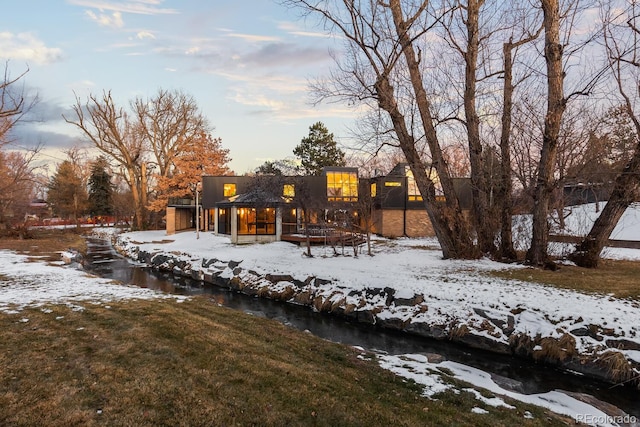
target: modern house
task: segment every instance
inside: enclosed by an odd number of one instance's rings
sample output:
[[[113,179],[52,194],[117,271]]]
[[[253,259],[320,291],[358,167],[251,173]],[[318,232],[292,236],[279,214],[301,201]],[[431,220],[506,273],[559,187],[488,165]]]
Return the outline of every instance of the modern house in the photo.
[[[320,238],[338,230],[358,230],[368,226],[373,233],[388,237],[416,237],[433,235],[433,230],[415,182],[406,164],[398,164],[389,175],[366,179],[358,177],[358,168],[338,167],[327,167],[320,176],[203,176],[199,229],[212,231],[216,234],[228,235],[233,243],[263,242],[284,240],[301,241],[301,235],[311,235]],[[167,234],[195,227],[195,203],[185,201],[170,204],[167,208]],[[458,183],[460,200],[466,208],[470,204],[469,179],[461,179]]]

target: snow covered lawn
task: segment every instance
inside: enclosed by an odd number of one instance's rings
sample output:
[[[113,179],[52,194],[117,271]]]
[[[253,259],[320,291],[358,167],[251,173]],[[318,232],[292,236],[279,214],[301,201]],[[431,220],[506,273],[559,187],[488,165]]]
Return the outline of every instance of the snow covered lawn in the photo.
[[[95,277],[73,267],[62,267],[62,261],[57,265],[49,265],[43,262],[27,262],[27,256],[4,250],[0,250],[0,311],[7,313],[18,313],[24,306],[37,307],[47,304],[65,304],[81,310],[83,304],[106,304],[112,301],[132,299],[169,298],[181,300],[183,297],[162,294],[148,289],[114,283],[110,280]]]

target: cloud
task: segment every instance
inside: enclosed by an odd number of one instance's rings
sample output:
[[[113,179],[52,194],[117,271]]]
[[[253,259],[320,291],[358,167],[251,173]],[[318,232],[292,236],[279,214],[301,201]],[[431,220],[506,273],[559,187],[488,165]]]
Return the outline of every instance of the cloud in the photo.
[[[58,48],[52,48],[48,47],[32,33],[21,33],[15,34],[8,32],[0,32],[0,58],[18,60],[40,64],[48,64],[60,60],[62,56],[62,50]]]
[[[294,23],[285,21],[278,23],[278,28],[283,31],[287,32],[287,33],[292,35],[304,37],[323,38],[329,38],[333,37],[332,35],[324,32],[315,32],[305,31],[301,29]]]
[[[122,18],[122,12],[113,12],[111,15],[103,14],[96,15],[93,11],[88,10],[84,12],[90,19],[102,26],[116,28],[121,28],[124,26],[124,22]]]
[[[155,35],[151,32],[147,31],[139,31],[136,35],[137,38],[141,40],[147,39],[156,39]]]
[[[281,40],[275,36],[255,35],[239,33],[229,33],[224,35],[226,36],[224,37],[239,38],[245,41],[254,42],[271,42]]]
[[[247,64],[265,66],[307,66],[313,63],[325,62],[331,59],[326,48],[312,47],[306,47],[289,43],[270,43],[257,50],[241,57],[241,61]]]
[[[153,15],[162,14],[179,14],[178,10],[174,9],[157,7],[165,0],[133,0],[126,2],[99,0],[67,0],[67,3],[78,6],[86,7],[103,11],[111,11],[121,13],[127,13]]]

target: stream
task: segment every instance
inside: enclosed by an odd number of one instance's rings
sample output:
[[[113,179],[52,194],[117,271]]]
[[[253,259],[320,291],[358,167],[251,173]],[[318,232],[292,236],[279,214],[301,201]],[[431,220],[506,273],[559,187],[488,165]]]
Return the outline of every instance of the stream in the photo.
[[[206,294],[218,304],[257,316],[277,320],[284,324],[331,341],[359,347],[372,351],[394,355],[409,353],[434,353],[442,355],[447,359],[522,383],[521,389],[525,394],[542,393],[557,389],[588,394],[616,406],[631,415],[640,417],[640,391],[630,387],[617,386],[565,372],[520,358],[496,354],[459,345],[450,342],[433,340],[346,321],[328,314],[316,313],[307,307],[245,295],[217,286],[198,282],[190,279],[175,277],[171,274],[155,271],[150,268],[136,265],[116,253],[108,241],[88,237],[87,242],[88,248],[84,267],[94,274],[121,282],[173,294],[188,295]]]

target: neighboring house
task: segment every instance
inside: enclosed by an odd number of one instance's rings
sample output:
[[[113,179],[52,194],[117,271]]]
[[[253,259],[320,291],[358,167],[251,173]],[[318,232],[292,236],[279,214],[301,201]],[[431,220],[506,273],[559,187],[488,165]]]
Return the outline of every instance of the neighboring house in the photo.
[[[321,176],[286,177],[280,176],[203,176],[201,202],[200,229],[212,231],[216,234],[228,235],[233,243],[243,243],[277,241],[281,240],[302,241],[301,235],[311,235],[318,239],[337,229],[354,230],[361,223],[362,213],[365,209],[373,220],[370,231],[388,237],[412,236],[432,236],[433,232],[424,204],[406,164],[398,164],[388,176],[366,179],[359,178],[357,168],[339,167],[325,168]],[[178,231],[195,228],[195,205],[192,200],[188,205],[185,200],[170,204],[167,208],[167,235]],[[464,207],[470,199],[470,191],[466,191],[469,179],[462,179],[459,184]]]

